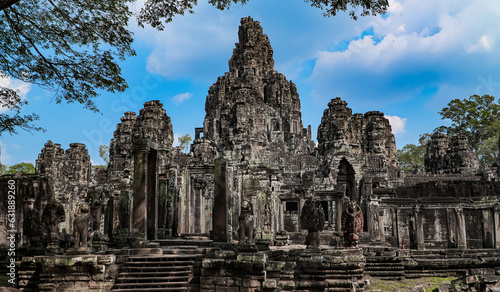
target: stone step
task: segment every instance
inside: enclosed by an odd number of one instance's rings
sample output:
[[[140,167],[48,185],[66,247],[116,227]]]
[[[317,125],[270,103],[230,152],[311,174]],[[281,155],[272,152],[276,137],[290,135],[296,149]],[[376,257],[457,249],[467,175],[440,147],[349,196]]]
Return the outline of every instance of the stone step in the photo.
[[[138,261],[129,261],[124,264],[127,266],[135,266],[142,265],[151,266],[149,267],[156,265],[167,266],[167,265],[171,266],[182,265],[191,265],[195,262],[191,261],[152,261],[154,260],[146,261],[140,261],[136,260]]]
[[[163,288],[125,288],[113,289],[110,291],[115,292],[140,292],[159,291],[186,291],[189,289],[186,287],[168,287],[170,288],[165,287]]]
[[[152,277],[144,278],[137,277],[136,280],[130,280],[127,278],[126,280],[120,279],[115,283],[115,287],[121,287],[138,286],[142,287],[147,286],[185,286],[188,281],[189,281],[189,277],[180,279],[157,278]],[[150,282],[144,282],[148,280]]]
[[[121,268],[123,272],[134,273],[152,272],[159,273],[177,273],[179,272],[188,273],[192,272],[192,266],[180,266],[158,267],[131,267],[125,266]]]
[[[150,292],[155,291],[187,291],[189,283],[193,276],[193,269],[195,261],[199,254],[183,254],[171,253],[173,254],[149,255],[138,256],[140,255],[129,256],[126,261],[122,266],[116,281],[111,291],[116,292],[135,291],[133,292],[146,291]]]
[[[367,262],[365,265],[365,267],[401,267],[404,265],[401,262],[395,263],[376,262]]]
[[[405,274],[405,272],[403,271],[365,271],[365,273],[370,275],[373,276],[394,276],[392,275],[400,276],[404,276]]]
[[[189,255],[183,254],[161,254],[163,255],[150,256],[152,255],[134,256],[129,256],[128,259],[132,261],[139,260],[165,260],[163,261],[174,260],[178,261],[181,260],[194,260],[196,257],[196,255],[188,254]]]
[[[143,274],[137,274],[133,276],[130,276],[124,277],[121,273],[117,280],[117,282],[126,282],[153,281],[174,282],[179,282],[179,280],[186,281],[191,277],[189,276],[177,276],[157,277],[145,277],[141,275]]]
[[[121,271],[120,276],[133,276],[139,274],[147,276],[148,275],[188,275],[192,272],[190,270],[187,270],[183,271],[161,271],[163,272],[156,271],[152,271],[146,272],[142,271],[126,272],[122,272]]]

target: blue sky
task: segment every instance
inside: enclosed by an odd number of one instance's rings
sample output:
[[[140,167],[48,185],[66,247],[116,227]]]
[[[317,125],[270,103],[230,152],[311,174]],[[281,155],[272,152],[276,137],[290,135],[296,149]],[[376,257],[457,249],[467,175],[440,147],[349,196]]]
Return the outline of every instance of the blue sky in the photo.
[[[46,128],[48,132],[21,132],[12,136],[5,134],[0,137],[2,163],[10,165],[21,162],[34,162],[47,140],[62,144],[66,150],[72,142],[86,143],[94,164],[103,164],[98,152],[99,144],[108,144],[125,111],[139,111],[146,100],[160,99],[171,118],[176,135],[189,134],[194,137],[194,127],[202,127],[205,114],[204,105],[209,86],[228,70],[228,62],[238,38],[237,33],[241,17],[251,16],[260,22],[274,49],[275,69],[284,74],[297,85],[301,100],[304,126],[312,125],[314,139],[324,110],[331,98],[341,96],[356,113],[376,110],[384,112],[390,120],[398,149],[409,143],[417,143],[419,134],[429,132],[446,122],[441,120],[438,113],[451,99],[462,99],[474,94],[500,96],[500,1],[494,0],[461,1],[457,0],[406,0],[390,1],[389,12],[383,16],[361,18],[354,22],[345,12],[330,18],[322,17],[322,11],[300,0],[251,0],[244,6],[234,5],[227,11],[216,10],[204,0],[200,0],[194,14],[178,16],[162,32],[149,28],[138,28],[134,20],[129,26],[134,33],[137,56],[129,58],[120,65],[130,88],[123,93],[113,94],[105,92],[95,100],[102,114],[96,114],[84,109],[79,104],[59,105],[51,101],[52,93],[11,79],[0,79],[1,85],[19,89],[30,104],[23,111],[39,113],[41,120],[38,125]],[[142,4],[137,2],[133,8],[137,12]]]

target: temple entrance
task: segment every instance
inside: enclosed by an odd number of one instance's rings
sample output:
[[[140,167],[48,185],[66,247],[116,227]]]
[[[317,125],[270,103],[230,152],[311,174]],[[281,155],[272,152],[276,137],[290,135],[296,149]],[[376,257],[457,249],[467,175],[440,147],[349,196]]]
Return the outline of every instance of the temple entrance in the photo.
[[[359,198],[356,189],[355,173],[354,169],[350,163],[349,163],[345,157],[340,161],[339,167],[339,171],[337,177],[337,183],[340,189],[345,195],[348,198],[352,201],[359,203]]]

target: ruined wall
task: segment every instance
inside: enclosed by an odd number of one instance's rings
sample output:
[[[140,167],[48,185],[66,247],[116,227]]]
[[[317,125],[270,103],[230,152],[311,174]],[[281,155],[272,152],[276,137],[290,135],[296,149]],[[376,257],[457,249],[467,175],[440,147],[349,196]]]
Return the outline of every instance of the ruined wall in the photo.
[[[5,210],[0,213],[0,223],[7,227],[8,219],[8,191],[10,185],[14,186],[15,202],[15,224],[14,228],[5,228],[0,229],[0,246],[8,246],[7,235],[7,229],[12,230],[17,230],[20,242],[20,244],[27,245],[29,244],[34,245],[40,241],[43,230],[41,223],[41,215],[47,202],[53,195],[51,186],[47,177],[42,177],[32,174],[17,174],[15,175],[4,175],[0,177],[0,210]]]
[[[49,140],[41,151],[36,162],[36,173],[42,177],[47,177],[53,189],[54,198],[65,206],[66,214],[66,218],[64,222],[60,224],[60,230],[70,235],[73,230],[73,214],[79,201],[86,201],[89,185],[92,180],[92,167],[90,157],[85,145],[81,143],[71,143],[66,151],[62,149],[60,144],[54,144]]]
[[[107,172],[108,180],[114,184],[117,190],[122,190],[129,189],[133,174],[133,162],[132,151],[133,147],[132,140],[132,132],[136,119],[136,112],[124,112],[124,115],[121,119],[121,123],[117,124],[116,130],[113,135],[113,137],[110,142],[109,151],[109,162]]]
[[[479,160],[468,143],[467,138],[463,135],[452,136],[449,140],[447,135],[440,133],[434,133],[431,137],[431,141],[428,142],[426,155],[424,161],[426,172],[435,174],[438,173],[477,173],[479,166]]]
[[[394,136],[388,120],[384,117],[383,113],[376,111],[371,111],[364,114],[352,114],[352,110],[347,107],[347,102],[338,97],[329,102],[328,107],[324,112],[321,123],[318,128],[318,151],[320,155],[327,156],[340,156],[353,157],[360,165],[360,167],[365,168],[369,171],[373,171],[386,170],[390,167],[396,167],[396,145]]]

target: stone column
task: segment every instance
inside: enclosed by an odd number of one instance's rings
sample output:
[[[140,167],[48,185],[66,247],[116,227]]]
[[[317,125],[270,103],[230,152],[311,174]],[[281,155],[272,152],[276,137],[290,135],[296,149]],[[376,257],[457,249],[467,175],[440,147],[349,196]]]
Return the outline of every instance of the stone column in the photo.
[[[454,209],[456,214],[457,220],[457,236],[458,238],[457,243],[457,247],[460,248],[467,248],[466,229],[465,218],[463,210],[460,206]]]
[[[381,236],[380,235],[380,225],[379,208],[379,204],[378,199],[374,198],[370,198],[370,201],[368,202],[367,215],[368,232],[372,240],[379,241]]]
[[[156,193],[157,181],[156,165],[157,161],[156,157],[150,157],[150,150],[159,148],[156,144],[149,141],[143,138],[134,138],[133,143],[134,170],[132,215],[132,220],[131,231],[132,235],[136,241],[144,241],[148,239],[148,210],[154,210],[154,201],[148,203],[148,200],[153,200]],[[157,217],[154,211],[153,214],[149,214],[150,218],[149,222],[150,226],[156,224],[152,221]],[[150,235],[154,235],[154,232],[149,231]]]
[[[494,243],[495,249],[500,249],[500,205],[496,205],[493,210],[494,210]]]
[[[134,142],[133,154],[134,158],[134,171],[133,192],[132,221],[131,232],[133,236],[145,240],[146,236],[147,212],[146,214],[147,198],[147,161],[148,155],[147,142],[143,141],[143,139],[135,139]]]
[[[148,152],[147,171],[147,233],[147,239],[152,240],[157,239],[158,217],[158,191],[159,187],[158,164],[158,151],[150,148]]]
[[[228,192],[227,183],[227,164],[226,160],[222,159],[216,159],[214,162],[214,191],[213,214],[213,240],[216,242],[228,242],[229,238],[228,229],[228,212],[227,214],[228,197],[227,190]]]
[[[413,210],[414,214],[415,222],[417,249],[421,250],[425,249],[424,235],[423,226],[423,218],[421,214],[420,206],[415,206]]]

